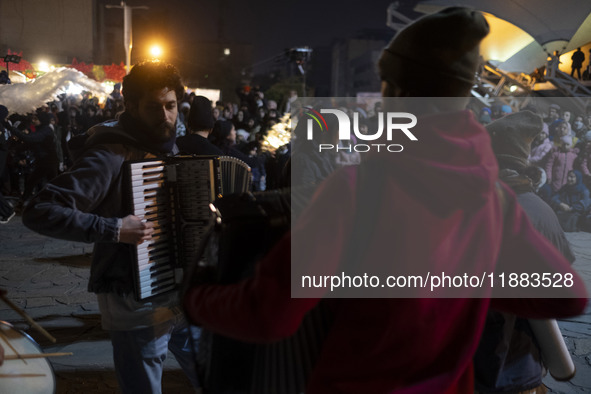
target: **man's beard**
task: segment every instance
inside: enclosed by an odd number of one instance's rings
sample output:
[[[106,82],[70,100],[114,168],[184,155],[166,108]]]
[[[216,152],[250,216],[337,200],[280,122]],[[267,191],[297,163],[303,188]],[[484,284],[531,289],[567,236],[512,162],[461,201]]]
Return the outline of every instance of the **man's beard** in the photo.
[[[154,127],[149,127],[145,124],[146,130],[146,134],[148,134],[150,139],[155,143],[163,143],[168,141],[176,135],[176,128],[175,124],[166,121]]]

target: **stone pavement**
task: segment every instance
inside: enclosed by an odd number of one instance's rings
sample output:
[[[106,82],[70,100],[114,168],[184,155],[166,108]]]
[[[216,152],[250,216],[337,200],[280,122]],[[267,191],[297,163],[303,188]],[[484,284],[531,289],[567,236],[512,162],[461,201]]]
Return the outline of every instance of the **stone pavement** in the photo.
[[[85,291],[89,274],[91,245],[61,241],[41,236],[27,230],[22,224],[20,217],[16,217],[6,225],[0,225],[0,288],[7,289],[9,299],[24,310],[58,340],[54,345],[33,329],[17,314],[0,301],[0,319],[8,322],[32,336],[41,346],[44,352],[74,352],[72,356],[51,359],[56,376],[58,393],[69,393],[102,394],[118,392],[111,354],[112,349],[107,334],[100,327],[100,318],[95,296]],[[563,393],[578,393],[591,392],[591,307],[584,315],[558,322],[577,368],[577,375],[569,382],[557,382],[548,375],[544,381],[550,392]],[[568,233],[568,237],[577,256],[574,266],[581,274],[591,290],[591,233]],[[164,393],[193,393],[189,383],[170,353],[166,363],[163,385]]]
[[[7,297],[56,338],[57,342],[53,344],[30,326],[18,315],[0,301],[0,320],[8,322],[30,335],[42,348],[44,352],[72,352],[73,356],[50,358],[56,377],[58,394],[103,394],[119,392],[112,359],[112,349],[107,333],[101,329],[99,313],[95,295],[86,291],[89,274],[92,245],[56,240],[33,233],[24,227],[19,216],[15,216],[7,225],[0,225],[0,287],[8,291]],[[163,383],[163,393],[193,393],[192,387],[170,352],[165,364]]]
[[[587,393],[591,392],[591,307],[589,304],[585,313],[579,316],[558,322],[565,340],[573,359],[577,372],[574,378],[568,382],[557,382],[548,375],[543,382],[549,387],[551,392],[564,393]],[[566,233],[568,239],[577,258],[573,266],[584,280],[587,286],[587,290],[591,293],[591,233],[581,232],[575,233]]]

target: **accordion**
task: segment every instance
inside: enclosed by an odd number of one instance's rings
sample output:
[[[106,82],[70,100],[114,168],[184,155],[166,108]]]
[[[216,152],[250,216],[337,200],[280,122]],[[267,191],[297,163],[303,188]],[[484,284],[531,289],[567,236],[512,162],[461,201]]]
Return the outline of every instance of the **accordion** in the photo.
[[[202,156],[181,156],[161,159],[153,159],[127,162],[126,166],[129,183],[129,201],[132,214],[154,224],[154,232],[151,240],[143,243],[132,248],[133,260],[135,299],[141,300],[177,289],[182,282],[184,270],[199,259],[199,250],[206,230],[214,217],[209,205],[222,195],[247,191],[250,186],[250,168],[243,161],[230,157]]]
[[[305,392],[305,386],[322,348],[326,334],[331,326],[331,318],[322,302],[307,314],[298,330],[293,336],[271,344],[256,344],[246,343],[202,329],[197,364],[204,393],[263,394],[299,394]],[[292,211],[299,211],[309,196],[289,189],[284,189],[249,194],[225,196],[214,203],[222,218],[217,223],[205,250],[204,259],[215,271],[216,275],[200,282],[211,280],[221,284],[231,284],[253,275],[256,263],[265,255],[290,228]],[[198,266],[194,274],[197,278],[200,274]]]

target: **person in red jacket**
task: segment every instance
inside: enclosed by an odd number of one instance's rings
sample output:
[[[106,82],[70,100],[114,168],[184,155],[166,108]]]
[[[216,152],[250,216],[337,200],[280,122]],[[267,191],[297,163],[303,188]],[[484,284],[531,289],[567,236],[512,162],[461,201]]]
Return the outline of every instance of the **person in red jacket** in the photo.
[[[321,184],[312,200],[286,236],[257,264],[254,276],[234,284],[202,284],[191,287],[184,295],[184,306],[190,321],[226,336],[248,342],[270,342],[293,336],[307,314],[322,301],[330,318],[330,327],[307,383],[305,393],[473,393],[473,360],[489,306],[528,317],[562,317],[581,313],[586,304],[585,286],[561,254],[534,229],[510,190],[498,182],[498,168],[487,133],[470,111],[464,110],[478,64],[479,44],[489,31],[482,13],[454,7],[423,17],[399,32],[384,50],[379,61],[383,97],[439,97],[460,99],[397,101],[397,112],[404,108],[418,117],[412,132],[419,139],[406,144],[402,153],[369,154],[359,167],[351,166],[338,170]],[[515,272],[534,278],[537,272],[559,273],[568,279],[567,287],[537,294],[516,282]],[[333,292],[330,280],[347,276],[363,277],[363,272],[386,283],[386,276],[396,279],[387,286],[361,286]],[[482,286],[437,287],[433,278],[442,279],[446,276],[483,278]],[[418,272],[429,286],[414,289],[393,287]],[[314,284],[305,287],[304,276],[314,277]],[[320,286],[315,279],[330,281]],[[386,100],[383,108],[393,110]],[[371,217],[369,225],[359,225]]]

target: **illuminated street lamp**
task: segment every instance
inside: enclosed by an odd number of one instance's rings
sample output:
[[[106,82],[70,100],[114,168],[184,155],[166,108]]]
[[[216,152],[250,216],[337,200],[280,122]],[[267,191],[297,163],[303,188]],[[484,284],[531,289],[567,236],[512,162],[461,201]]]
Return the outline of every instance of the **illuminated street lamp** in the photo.
[[[162,48],[158,45],[153,45],[150,49],[150,53],[152,57],[156,59],[160,58],[163,52]]]
[[[50,71],[50,66],[48,62],[43,60],[38,63],[37,69],[42,72],[46,72]]]

